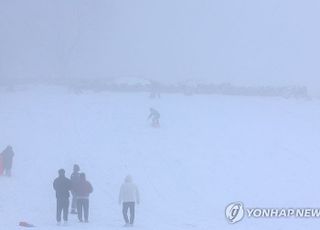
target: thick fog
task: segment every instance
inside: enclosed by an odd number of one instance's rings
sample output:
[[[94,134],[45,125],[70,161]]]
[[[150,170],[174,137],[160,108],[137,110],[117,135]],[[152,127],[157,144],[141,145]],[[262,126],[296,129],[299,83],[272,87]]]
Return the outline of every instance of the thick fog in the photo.
[[[106,77],[133,76],[144,77],[164,81],[178,81],[182,79],[208,79],[213,82],[229,82],[242,85],[288,85],[300,84],[314,87],[318,82],[319,71],[320,34],[318,28],[320,4],[317,0],[300,1],[296,0],[278,0],[260,1],[253,0],[235,1],[219,1],[203,0],[199,1],[177,0],[150,1],[144,0],[131,1],[115,0],[104,1],[72,0],[61,0],[50,1],[42,0],[1,0],[0,5],[0,26],[1,30],[0,43],[0,73],[2,77],[82,77]]]
[[[140,230],[196,230],[231,229],[242,230],[299,229],[318,230],[320,217],[319,181],[314,179],[319,172],[320,89],[319,70],[320,39],[319,24],[320,0],[314,0],[126,0],[0,0],[0,207],[1,229],[16,230],[22,227],[34,227],[38,230],[55,230],[60,226],[68,226],[69,230],[134,228]]]

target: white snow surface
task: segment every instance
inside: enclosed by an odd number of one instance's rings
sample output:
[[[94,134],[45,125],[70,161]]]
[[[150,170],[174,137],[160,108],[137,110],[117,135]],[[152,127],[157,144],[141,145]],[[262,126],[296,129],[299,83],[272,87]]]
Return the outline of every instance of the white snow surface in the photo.
[[[122,229],[123,221],[120,207],[117,202],[120,186],[126,174],[131,174],[140,191],[141,203],[136,209],[136,217],[134,229],[151,230],[201,229],[216,230],[227,229],[260,230],[319,229],[319,219],[245,219],[239,223],[232,225],[226,221],[224,213],[226,205],[234,201],[241,201],[248,207],[320,207],[319,189],[320,182],[317,178],[319,173],[320,103],[316,101],[287,100],[279,98],[264,98],[221,96],[200,96],[188,97],[181,95],[162,95],[161,99],[151,101],[147,94],[94,93],[90,92],[76,95],[66,89],[50,87],[36,87],[31,89],[17,92],[0,91],[0,145],[1,151],[10,143],[15,152],[12,178],[0,177],[0,229],[22,229],[18,225],[19,221],[26,221],[36,225],[36,229]],[[78,223],[76,216],[70,214],[68,226],[56,226],[55,216],[56,200],[52,184],[57,175],[57,169],[64,168],[69,177],[74,163],[78,163],[95,189],[90,198],[90,215],[88,224]],[[155,108],[161,112],[161,128],[151,128],[147,118],[150,106]]]

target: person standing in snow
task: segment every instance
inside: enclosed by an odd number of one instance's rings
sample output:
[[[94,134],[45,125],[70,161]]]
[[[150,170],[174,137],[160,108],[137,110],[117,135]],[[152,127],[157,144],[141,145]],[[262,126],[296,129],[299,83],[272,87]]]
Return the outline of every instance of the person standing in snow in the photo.
[[[148,117],[148,121],[151,117],[152,121],[152,126],[155,127],[159,127],[160,123],[159,125],[160,114],[156,109],[152,108],[150,108],[150,113]]]
[[[14,154],[12,147],[13,146],[8,145],[4,151],[1,154],[2,159],[3,163],[3,167],[5,175],[9,177],[11,176],[11,172],[13,160]]]
[[[77,200],[75,190],[76,187],[79,182],[80,178],[80,169],[79,165],[75,164],[74,163],[73,169],[73,173],[72,173],[70,178],[72,185],[71,193],[72,195],[71,210],[71,214],[77,214]]]
[[[139,204],[140,200],[139,196],[139,192],[137,186],[133,183],[132,178],[129,174],[125,179],[124,183],[121,186],[119,196],[119,204],[123,203],[122,204],[122,211],[123,217],[125,221],[125,226],[132,226],[134,222],[135,214],[135,203]],[[129,222],[128,214],[128,210],[130,210],[130,220]]]
[[[88,222],[89,212],[89,194],[93,192],[93,188],[90,182],[86,180],[86,178],[85,173],[80,173],[80,179],[78,183],[76,184],[75,188],[75,192],[77,199],[77,204],[78,218],[81,223],[83,221],[83,217],[82,213],[84,213],[84,221],[87,222]]]
[[[56,192],[57,205],[56,216],[57,223],[60,224],[61,222],[61,215],[63,211],[63,219],[66,224],[68,220],[69,198],[70,195],[69,192],[71,190],[72,186],[71,180],[65,177],[65,170],[61,168],[58,172],[59,176],[55,179],[53,183],[53,187]]]

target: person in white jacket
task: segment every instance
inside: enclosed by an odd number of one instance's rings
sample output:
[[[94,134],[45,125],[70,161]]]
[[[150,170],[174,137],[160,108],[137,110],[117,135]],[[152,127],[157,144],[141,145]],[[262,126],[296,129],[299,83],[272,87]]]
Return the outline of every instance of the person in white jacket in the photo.
[[[121,186],[119,196],[119,204],[123,203],[122,204],[122,211],[123,217],[125,221],[125,226],[132,226],[134,222],[135,214],[135,203],[139,204],[140,201],[139,194],[137,186],[133,183],[132,178],[129,174],[125,179],[124,183]],[[128,214],[128,210],[130,210],[130,220],[129,222]]]

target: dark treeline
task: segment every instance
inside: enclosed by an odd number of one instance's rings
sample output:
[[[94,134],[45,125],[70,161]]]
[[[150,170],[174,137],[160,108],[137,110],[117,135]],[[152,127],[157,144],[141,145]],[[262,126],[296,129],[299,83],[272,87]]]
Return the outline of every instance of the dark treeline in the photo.
[[[20,86],[25,86],[31,84],[42,84],[69,87],[74,93],[81,93],[87,90],[98,92],[104,91],[125,92],[149,92],[151,97],[165,93],[177,93],[184,94],[189,96],[194,95],[203,95],[207,94],[224,95],[252,96],[269,97],[277,97],[301,99],[309,99],[308,88],[304,86],[238,86],[228,83],[217,84],[211,83],[197,83],[194,81],[189,81],[174,83],[172,84],[164,83],[144,78],[98,78],[94,79],[90,78],[81,79],[73,78],[63,78],[27,79],[22,78],[18,79],[0,79],[0,85],[4,88],[12,92]]]

